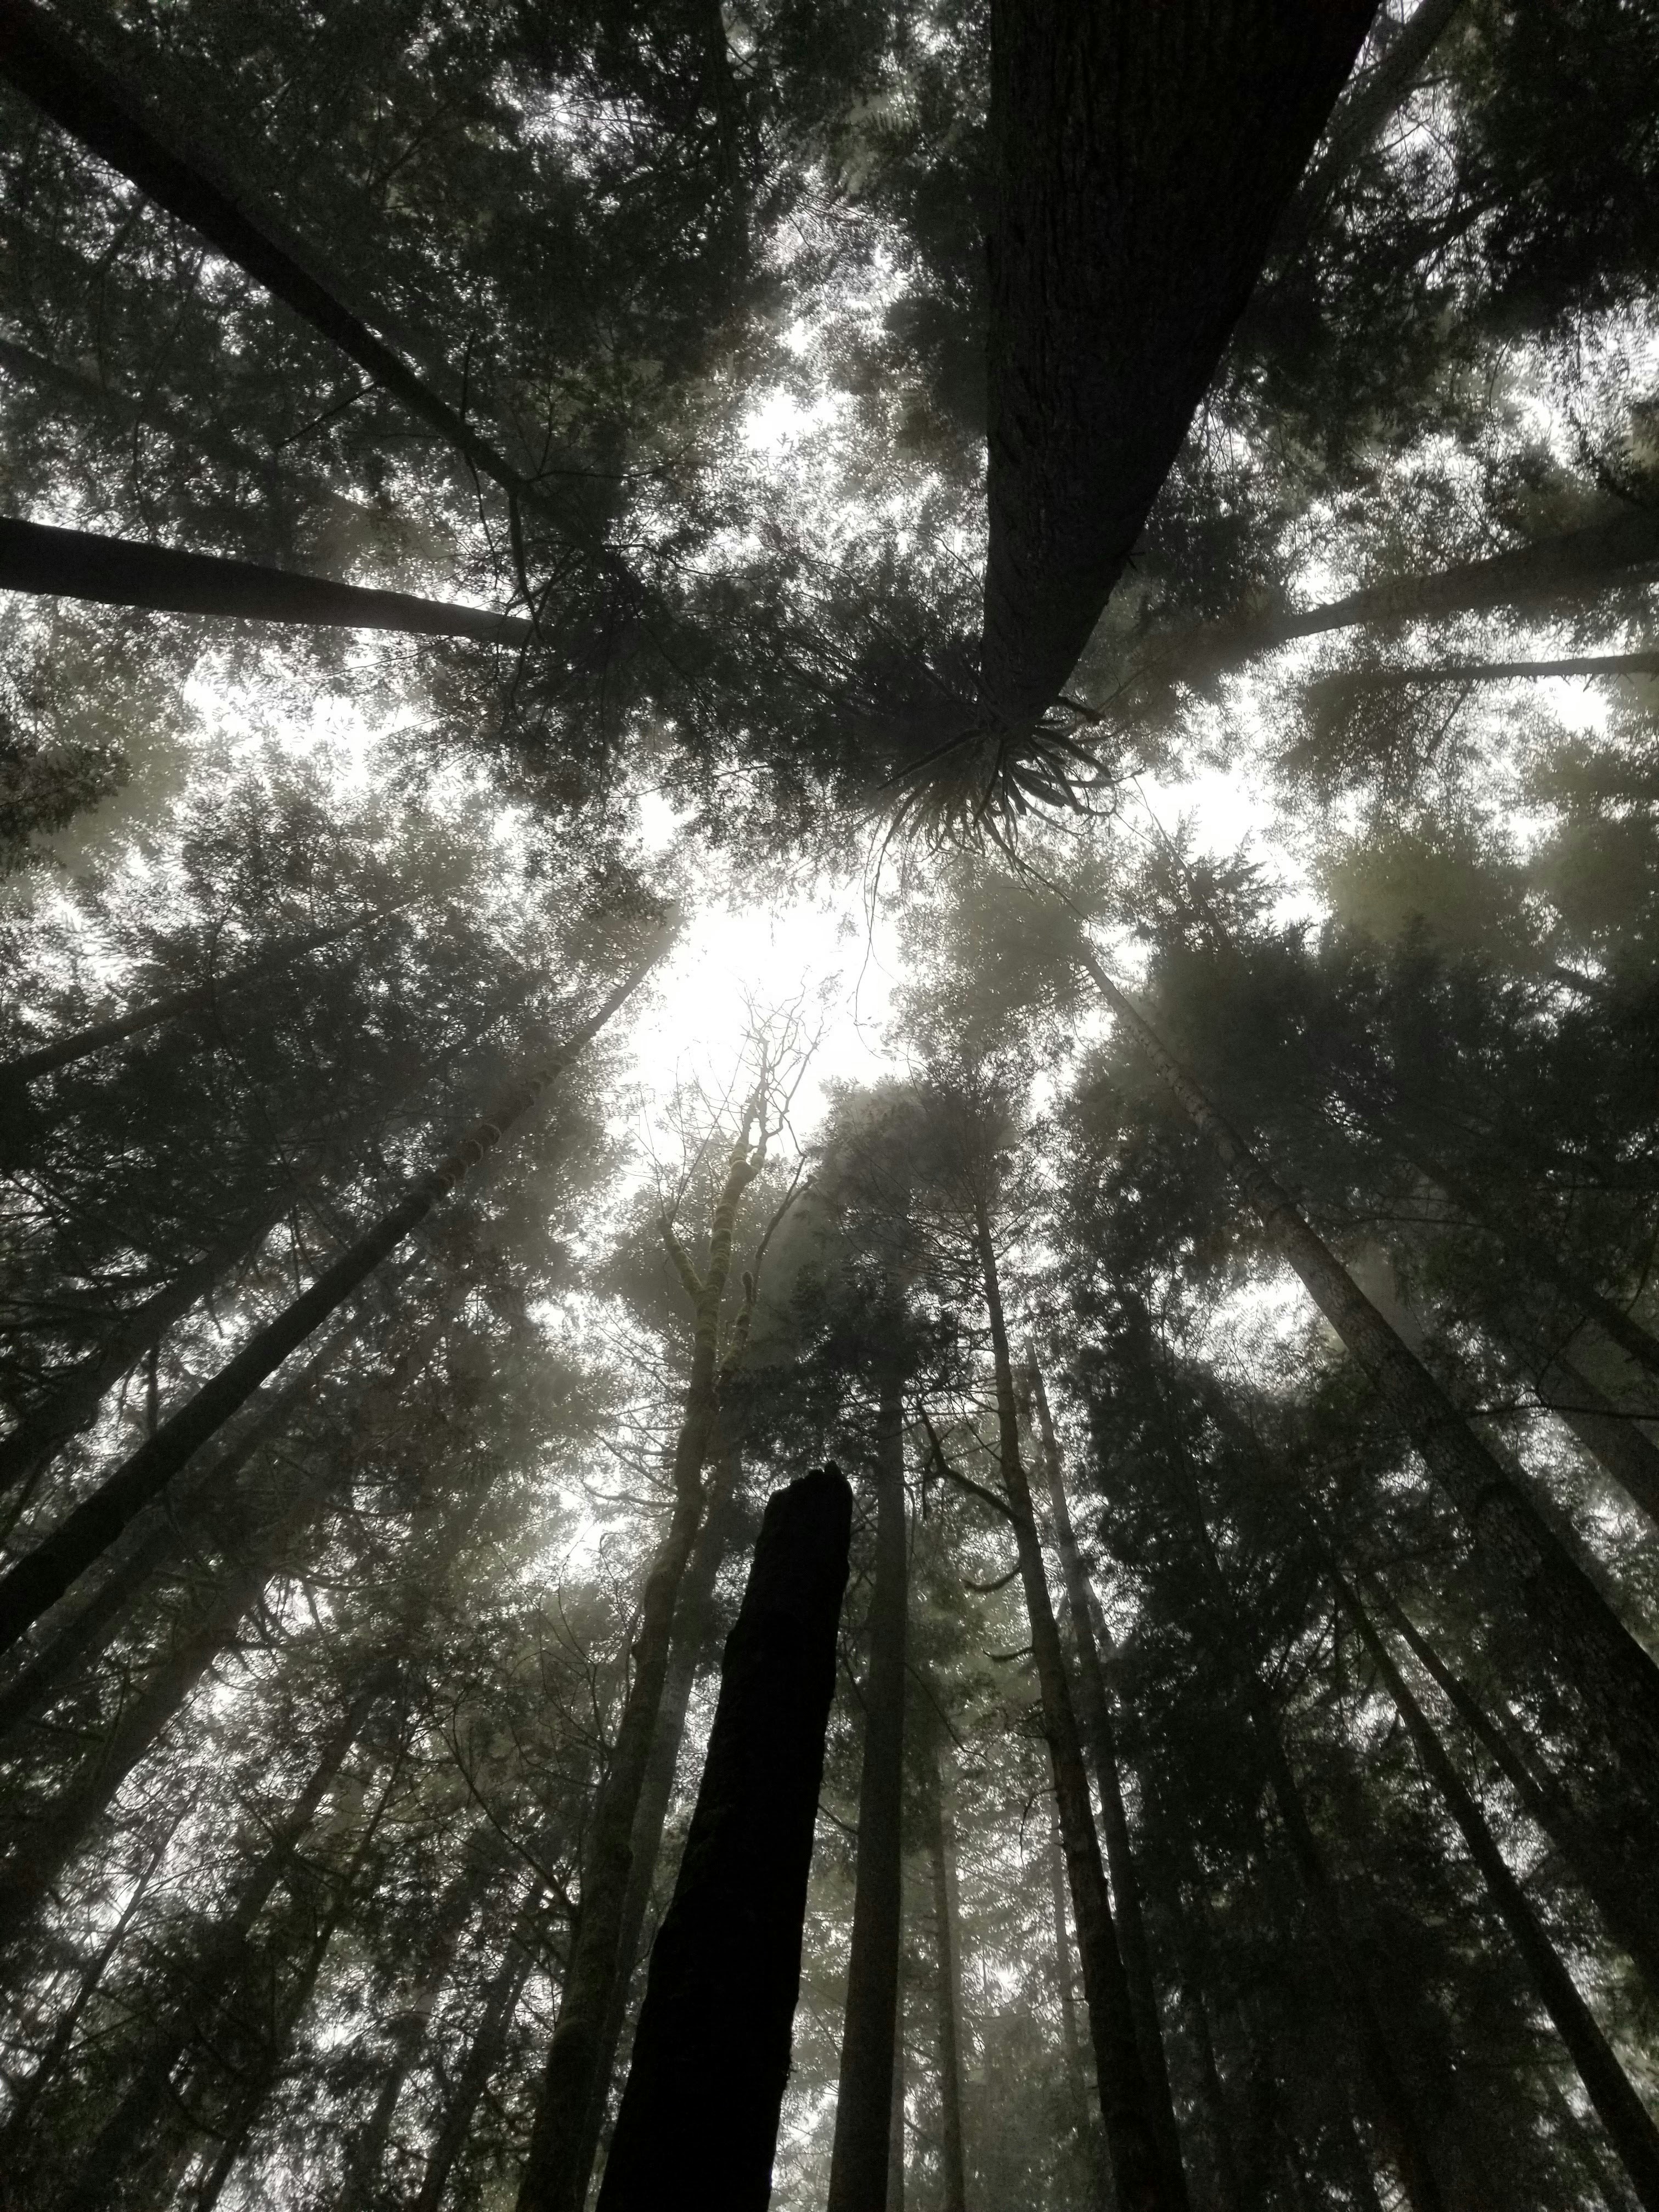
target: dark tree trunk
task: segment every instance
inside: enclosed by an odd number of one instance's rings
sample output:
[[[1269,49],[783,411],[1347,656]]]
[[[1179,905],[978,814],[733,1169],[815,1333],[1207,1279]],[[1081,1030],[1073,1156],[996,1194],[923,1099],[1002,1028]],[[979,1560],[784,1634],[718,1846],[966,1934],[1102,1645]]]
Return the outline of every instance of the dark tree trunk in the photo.
[[[851,1493],[837,1470],[824,1468],[773,1495],[766,1510],[743,1604],[726,1647],[721,1686],[702,1780],[672,1902],[653,1948],[630,2069],[599,2201],[601,2212],[654,2212],[682,2198],[690,2174],[702,2199],[726,2212],[765,2212],[799,1984],[805,1906],[850,1537]]]
[[[668,1808],[672,1799],[692,1688],[702,1665],[713,1622],[714,1585],[722,1563],[733,1541],[736,1519],[733,1494],[739,1468],[736,1452],[721,1454],[710,1484],[705,1517],[688,1561],[677,1610],[671,1655],[633,1831],[629,1881],[623,1905],[615,1984],[603,2033],[597,2076],[599,2086],[590,2115],[588,2141],[578,2185],[585,2204],[602,2135],[605,2101],[613,2076],[658,1867]]]
[[[229,557],[185,550],[0,517],[0,591],[58,597],[175,614],[472,639],[504,645],[526,645],[535,633],[529,619],[392,591],[362,587]]]
[[[476,2110],[501,2060],[521,1994],[535,1963],[531,1938],[544,1892],[537,1882],[524,1900],[500,1962],[485,1994],[483,2009],[423,2170],[421,2185],[410,2212],[439,2212],[455,2163],[465,2144]]]
[[[1019,1446],[1018,1407],[989,1216],[981,1191],[973,1193],[975,1229],[993,1346],[998,1406],[1000,1455],[1031,1632],[1090,2021],[1103,2123],[1121,2212],[1171,2212],[1177,2203],[1162,2154],[1152,2094],[1141,2065],[1133,2007],[1107,1889],[1073,1704]]]
[[[1482,1444],[1437,1382],[1358,1288],[1343,1266],[1085,946],[1083,963],[1208,1143],[1228,1167],[1271,1238],[1376,1388],[1384,1407],[1415,1445],[1469,1530],[1475,1583],[1485,1599],[1485,1628],[1499,1674],[1536,1697],[1577,1743],[1577,1758],[1558,1785],[1580,1822],[1602,1837],[1607,1857],[1624,1869],[1626,1884],[1638,1889],[1650,1881],[1652,1838],[1659,1822],[1659,1671],[1560,1545],[1508,1470]]]
[[[1654,2124],[1505,1861],[1498,1843],[1355,1593],[1339,1574],[1334,1578],[1339,1595],[1410,1735],[1421,1762],[1463,1837],[1496,1906],[1572,2060],[1646,2212],[1659,2212],[1659,2129]]]
[[[936,1735],[922,1779],[929,1820],[928,1848],[933,1896],[941,2126],[942,2212],[967,2212],[966,2163],[963,2102],[960,1970],[954,1905],[952,1850],[942,1766],[943,1747]]]
[[[1033,1360],[1030,1369],[1056,1545],[1061,1561],[1077,1665],[1078,1705],[1083,1735],[1095,1769],[1115,1918],[1135,2021],[1142,2066],[1152,2097],[1172,2201],[1181,2207],[1187,2203],[1186,2181],[1138,1874],[1123,1799],[1110,1700],[1095,1629],[1091,1585],[1073,1530],[1054,1431],[1041,1370]]]
[[[1274,230],[1346,76],[1374,13],[1373,0],[1229,0],[1151,8],[1121,0],[1079,9],[1061,0],[994,0],[992,7],[988,549],[981,679],[989,714],[1016,727],[1042,714],[1063,688],[1123,568],[1261,268]]]
[[[0,75],[43,109],[57,124],[307,321],[483,474],[511,490],[528,489],[519,472],[398,354],[343,304],[308,253],[268,218],[254,215],[215,173],[208,157],[138,106],[111,73],[73,43],[34,0],[0,0]]]
[[[571,1060],[636,988],[658,954],[653,953],[568,1041],[560,1054],[528,1074],[439,1164],[413,1182],[403,1200],[386,1212],[279,1316],[258,1330],[228,1364],[163,1425],[160,1430],[0,1580],[0,1652],[11,1648],[42,1613],[82,1575],[248,1397],[374,1271],[538,1102]]]
[[[1469,661],[1360,669],[1316,678],[1308,687],[1310,694],[1389,691],[1417,685],[1450,685],[1559,678],[1613,678],[1632,674],[1659,674],[1659,650],[1644,650],[1625,653],[1571,656],[1547,660]]]
[[[1629,1954],[1652,1993],[1659,1996],[1659,1895],[1651,1881],[1631,1883],[1626,1866],[1607,1850],[1604,1838],[1577,1818],[1559,1791],[1534,1771],[1503,1730],[1396,1603],[1382,1593],[1382,1609],[1447,1698],[1462,1722],[1493,1760],[1532,1820],[1550,1839],[1590,1897],[1617,1942]]]
[[[244,986],[256,978],[325,945],[339,941],[385,918],[379,911],[362,915],[351,922],[287,939],[252,960],[220,975],[140,1005],[126,1012],[68,1034],[33,1050],[0,1062],[0,1087],[24,1083],[92,1055],[112,1043],[188,1012],[211,1009],[222,992]],[[0,523],[0,552],[3,550],[4,525]]]
[[[252,1931],[279,1881],[283,1880],[383,1686],[378,1683],[363,1692],[326,1741],[299,1799],[242,1886],[235,1907],[209,1935],[192,1974],[190,2000],[171,2009],[158,2025],[128,2088],[102,2127],[60,2200],[64,2212],[106,2212],[118,2178],[167,2099],[174,2069],[196,2032],[198,2021],[220,1997],[243,1961]]]
[[[887,2189],[902,1927],[902,1836],[908,1571],[902,1371],[890,1365],[882,1371],[874,1466],[877,1506],[876,1565],[870,1620],[870,1656],[863,1694],[865,1732],[860,1790],[855,1893],[827,2212],[881,2212]]]

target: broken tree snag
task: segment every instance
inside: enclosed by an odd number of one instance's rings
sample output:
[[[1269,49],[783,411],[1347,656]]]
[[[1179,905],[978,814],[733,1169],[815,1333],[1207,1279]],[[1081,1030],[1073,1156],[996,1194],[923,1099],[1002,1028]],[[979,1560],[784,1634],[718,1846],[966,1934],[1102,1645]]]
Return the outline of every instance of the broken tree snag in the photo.
[[[296,624],[465,637],[501,644],[527,644],[533,632],[528,619],[392,591],[363,587],[233,558],[175,550],[128,539],[0,517],[0,590],[68,598],[159,611]]]
[[[725,2212],[766,2212],[798,1990],[806,1891],[850,1537],[851,1491],[832,1465],[772,1494],[765,1513],[742,1607],[726,1645],[719,1698],[701,1786],[672,1903],[654,1945],[629,2069],[599,2201],[599,2212],[656,2212],[690,2194]]]
[[[1054,702],[1071,672],[1124,565],[1263,264],[1275,226],[1303,172],[1375,13],[1375,0],[993,0],[992,27],[988,525],[981,684],[988,711],[1009,726],[1027,724]]]

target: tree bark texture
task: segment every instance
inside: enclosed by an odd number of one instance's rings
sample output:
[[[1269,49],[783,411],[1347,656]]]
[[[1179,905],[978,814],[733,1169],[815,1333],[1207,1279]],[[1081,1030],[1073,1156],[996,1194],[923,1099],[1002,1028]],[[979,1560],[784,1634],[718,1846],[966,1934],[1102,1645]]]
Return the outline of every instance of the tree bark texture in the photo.
[[[410,2212],[439,2212],[455,2163],[464,2148],[478,2105],[501,2062],[523,1989],[535,1964],[531,1938],[544,1892],[538,1881],[527,1893],[495,1974],[486,1990],[483,2011],[424,2166],[421,2185]]]
[[[1473,1796],[1457,1773],[1432,1726],[1408,1688],[1381,1636],[1352,1588],[1338,1574],[1334,1581],[1340,1597],[1407,1730],[1422,1764],[1460,1832],[1544,2004],[1646,2212],[1659,2212],[1659,2133],[1510,1869]]]
[[[653,1948],[631,2065],[599,2201],[600,2212],[654,2212],[683,2198],[690,2174],[703,2200],[728,2212],[765,2212],[798,1990],[807,1885],[850,1540],[851,1492],[838,1471],[827,1466],[772,1496],[766,1510],[743,1604],[726,1647],[720,1692],[699,1795],[672,1904]]]
[[[584,2203],[599,2149],[608,2094],[628,2014],[629,2000],[661,1852],[662,1840],[680,1755],[692,1690],[707,1648],[713,1617],[714,1584],[734,1535],[733,1493],[739,1469],[735,1451],[721,1454],[710,1483],[704,1518],[687,1564],[676,1614],[671,1656],[633,1829],[629,1881],[623,1905],[616,1978],[601,2041],[597,2077],[601,2089],[592,2103],[584,2162],[579,2179]]]
[[[1081,9],[1060,0],[994,0],[992,7],[988,546],[981,684],[988,713],[1016,727],[1042,714],[1064,686],[1119,577],[1261,270],[1273,235],[1374,15],[1373,0],[1174,0],[1156,8],[1115,0]]]
[[[903,1375],[896,1366],[887,1366],[881,1375],[873,1468],[877,1501],[876,1561],[870,1620],[870,1652],[864,1688],[865,1732],[860,1788],[855,1892],[836,2118],[827,2203],[829,2212],[880,2212],[887,2193],[902,1918],[902,1839],[908,1598],[908,1543],[903,1461]]]
[[[226,556],[185,551],[140,542],[0,517],[0,590],[192,616],[464,638],[504,645],[526,645],[535,634],[530,620],[393,591],[363,587]]]
[[[983,1194],[975,1184],[973,1195],[975,1230],[989,1319],[996,1382],[1000,1455],[1027,1607],[1082,1967],[1103,2127],[1121,2212],[1173,2212],[1175,2203],[1160,2146],[1152,2095],[1141,2063],[1133,2007],[1109,1902],[1073,1697],[1048,1584],[1038,1533],[1019,1447],[1018,1407],[993,1235]]]
[[[960,1967],[953,1895],[952,1842],[946,1797],[942,1731],[936,1731],[922,1779],[930,1829],[927,1840],[932,1887],[941,2121],[942,2212],[967,2212],[966,2163],[963,2091]]]
[[[1033,1360],[1029,1367],[1055,1542],[1060,1558],[1076,1663],[1078,1707],[1084,1741],[1095,1769],[1115,1921],[1136,2025],[1137,2041],[1153,2106],[1172,2203],[1185,2207],[1188,2193],[1141,1893],[1122,1792],[1110,1699],[1094,1624],[1093,1593],[1072,1522],[1058,1446],[1041,1370]]]
[[[118,2178],[167,2100],[175,2068],[196,2033],[198,2022],[226,1990],[246,1954],[249,1937],[268,1900],[294,1861],[295,1855],[363,1726],[382,1686],[378,1683],[361,1694],[327,1741],[297,1801],[246,1878],[231,1913],[210,1932],[193,1970],[190,1998],[167,2012],[157,2027],[131,2082],[100,2131],[60,2200],[65,2212],[106,2212]]]
[[[1471,1565],[1485,1600],[1484,1630],[1501,1677],[1538,1697],[1578,1746],[1577,1757],[1557,1784],[1579,1823],[1595,1832],[1626,1885],[1638,1890],[1650,1880],[1652,1838],[1659,1829],[1659,1672],[1548,1528],[1514,1478],[1480,1441],[1439,1385],[1373,1305],[1292,1202],[1086,947],[1083,963],[1196,1127],[1228,1168],[1257,1217],[1449,1498],[1471,1537]]]
[[[158,1431],[0,1579],[0,1651],[9,1650],[163,1489],[190,1457],[477,1165],[497,1149],[507,1132],[536,1106],[564,1068],[639,985],[660,949],[608,996],[600,1011],[579,1027],[557,1056],[529,1072],[437,1165],[411,1183],[402,1200],[390,1208],[278,1316],[257,1331],[237,1355],[161,1426]]]
[[[763,1146],[750,1152],[751,1111],[746,1112],[711,1217],[709,1259],[699,1278],[677,1242],[672,1247],[694,1310],[692,1361],[673,1466],[674,1501],[669,1528],[647,1575],[634,1650],[634,1672],[599,1800],[584,1866],[570,1958],[518,2200],[519,2212],[582,2212],[586,2191],[585,2166],[609,2085],[602,2076],[605,2030],[620,1973],[623,1917],[632,1866],[633,1835],[660,1710],[681,1584],[706,1504],[702,1477],[719,1419],[720,1331],[738,1206],[761,1164]]]

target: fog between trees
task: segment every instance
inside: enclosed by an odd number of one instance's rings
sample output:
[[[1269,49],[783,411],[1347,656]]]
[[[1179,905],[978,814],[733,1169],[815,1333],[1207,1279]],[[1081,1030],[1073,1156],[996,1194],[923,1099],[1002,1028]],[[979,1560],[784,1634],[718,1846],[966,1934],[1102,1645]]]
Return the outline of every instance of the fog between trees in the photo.
[[[1653,1292],[1659,763],[1654,733],[1659,15],[1624,0],[1207,7],[794,5],[0,4],[0,2208],[620,2212],[675,2200],[801,2212],[1421,2212],[1659,2204],[1659,1309]]]

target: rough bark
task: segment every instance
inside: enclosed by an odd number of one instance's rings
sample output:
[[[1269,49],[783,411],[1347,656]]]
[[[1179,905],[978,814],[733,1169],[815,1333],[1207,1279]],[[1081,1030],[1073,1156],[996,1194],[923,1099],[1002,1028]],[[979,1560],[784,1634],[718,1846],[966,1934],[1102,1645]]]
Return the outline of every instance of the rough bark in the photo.
[[[1437,1382],[1369,1300],[1264,1167],[1085,946],[1080,956],[1098,987],[1203,1136],[1228,1168],[1271,1239],[1374,1385],[1385,1409],[1408,1437],[1462,1520],[1471,1539],[1472,1577],[1485,1600],[1483,1628],[1500,1676],[1538,1697],[1576,1740],[1579,1754],[1559,1785],[1578,1822],[1601,1834],[1607,1856],[1636,1888],[1649,1880],[1652,1837],[1659,1822],[1659,1672],[1562,1547],[1509,1472],[1482,1444]]]
[[[709,1639],[715,1581],[734,1537],[733,1494],[738,1472],[738,1455],[728,1451],[720,1456],[711,1480],[704,1519],[688,1561],[677,1610],[672,1650],[632,1836],[630,1869],[623,1905],[615,1984],[602,2037],[597,2078],[602,2087],[590,2113],[587,2145],[578,2183],[585,2203],[602,2134],[605,2101],[614,2074],[652,1894],[683,1741],[690,1696]]]
[[[544,1893],[539,1882],[532,1886],[521,1905],[504,1952],[485,1994],[483,2011],[424,2167],[420,2188],[410,2212],[439,2212],[454,2164],[465,2146],[477,2108],[501,2062],[522,1991],[535,1963],[531,1937]]]
[[[535,633],[529,619],[392,591],[364,587],[226,556],[185,551],[136,541],[0,517],[0,590],[191,616],[463,638],[503,645],[526,645]]]
[[[963,2099],[960,1970],[954,1911],[952,1847],[943,1770],[943,1747],[936,1734],[922,1781],[929,1824],[927,1843],[932,1887],[941,2121],[942,2212],[967,2212],[966,2165]]]
[[[902,1929],[902,1839],[908,1556],[903,1462],[903,1376],[896,1366],[882,1370],[873,1469],[877,1498],[876,1563],[870,1618],[870,1657],[863,1692],[865,1730],[860,1790],[854,1903],[828,2201],[829,2212],[880,2212],[887,2191]]]
[[[1646,2212],[1659,2212],[1659,2133],[1532,1908],[1481,1814],[1356,1594],[1339,1574],[1334,1577],[1339,1596],[1408,1731],[1421,1763],[1460,1831],[1486,1884],[1492,1899],[1526,1966],[1540,1998],[1568,2051]]]
[[[560,1054],[531,1071],[437,1165],[411,1183],[402,1200],[389,1209],[281,1314],[254,1334],[241,1351],[0,1580],[0,1652],[10,1648],[171,1480],[190,1457],[483,1160],[496,1151],[507,1133],[538,1103],[562,1070],[638,986],[659,954],[655,951],[567,1042]]]
[[[660,1709],[681,1584],[706,1504],[702,1478],[720,1413],[720,1329],[738,1205],[764,1160],[764,1139],[750,1146],[757,1106],[752,1101],[744,1115],[711,1218],[709,1260],[700,1279],[676,1238],[669,1242],[694,1310],[692,1361],[673,1464],[673,1505],[668,1530],[647,1573],[633,1652],[634,1671],[596,1809],[582,1876],[572,1949],[518,2199],[519,2212],[581,2212],[585,2191],[584,2160],[608,2086],[601,2077],[605,2028],[620,1972],[623,1922],[632,1865],[633,1834]],[[738,1326],[744,1331],[752,1300],[752,1279]]]
[[[600,2212],[654,2212],[682,2197],[689,2173],[704,2200],[732,2212],[765,2212],[799,1984],[805,1899],[850,1536],[851,1493],[838,1471],[828,1467],[774,1494],[767,1507],[743,1604],[726,1647],[720,1692],[703,1775],[673,1898],[653,1948],[629,2075],[599,2200]]]
[[[1659,1899],[1650,1881],[1631,1881],[1626,1865],[1610,1853],[1599,1833],[1577,1818],[1559,1789],[1534,1770],[1460,1677],[1450,1668],[1404,1611],[1384,1591],[1377,1593],[1383,1611],[1446,1698],[1461,1721],[1495,1763],[1529,1817],[1550,1839],[1593,1901],[1614,1938],[1629,1954],[1651,1991],[1659,1996]]]
[[[1170,2212],[1176,2203],[1162,2154],[1152,2096],[1141,2064],[1133,2010],[1109,1899],[1068,1674],[1065,1663],[1019,1445],[1018,1407],[993,1235],[983,1194],[975,1183],[973,1192],[974,1224],[992,1339],[997,1396],[1000,1457],[1030,1628],[1087,2002],[1103,2127],[1121,2212]]]
[[[100,2130],[60,2200],[64,2212],[106,2212],[119,2176],[131,2155],[167,2099],[174,2069],[195,2034],[198,2021],[226,1990],[245,1957],[251,1933],[279,1881],[283,1880],[381,1690],[379,1683],[362,1693],[327,1740],[301,1795],[243,1884],[234,1908],[208,1935],[193,1970],[189,1999],[169,2010],[157,2025],[131,2082]]]
[[[1343,84],[1374,13],[1372,0],[1188,0],[1152,9],[1119,0],[1080,9],[1060,0],[995,0],[992,9],[988,546],[981,680],[988,714],[1017,726],[1040,714],[1059,695],[1117,580],[1259,273],[1277,224]]]
[[[1152,2094],[1172,2203],[1187,2204],[1186,2182],[1141,1893],[1122,1792],[1110,1699],[1096,1632],[1092,1589],[1073,1529],[1055,1434],[1041,1370],[1033,1359],[1029,1367],[1055,1542],[1060,1558],[1075,1656],[1079,1713],[1084,1740],[1095,1771],[1116,1926],[1134,2014],[1141,2063]]]

